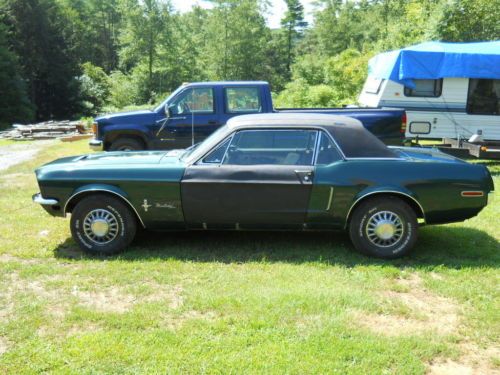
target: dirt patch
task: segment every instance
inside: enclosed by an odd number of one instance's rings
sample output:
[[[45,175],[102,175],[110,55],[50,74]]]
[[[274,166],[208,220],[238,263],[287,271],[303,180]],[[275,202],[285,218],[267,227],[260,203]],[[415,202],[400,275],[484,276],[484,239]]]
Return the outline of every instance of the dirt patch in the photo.
[[[457,360],[445,359],[440,359],[434,360],[428,365],[427,374],[430,375],[481,375],[485,374],[492,375],[500,375],[500,369],[492,364],[492,360],[500,358],[500,347],[479,348],[478,346],[468,343],[460,343],[461,355]]]
[[[75,287],[71,293],[71,294],[79,299],[79,304],[92,309],[103,312],[123,313],[129,310],[133,306],[136,301],[135,297],[129,294],[124,293],[118,288],[109,288],[104,291],[80,291]]]
[[[407,279],[398,279],[393,287],[394,290],[386,291],[380,293],[380,297],[388,303],[402,306],[409,314],[376,314],[358,313],[357,317],[360,324],[377,333],[391,336],[413,334],[419,334],[430,331],[436,332],[439,334],[449,334],[456,330],[459,324],[458,305],[450,299],[439,296],[432,292],[424,288],[422,281],[418,275],[413,275]]]
[[[48,141],[37,141],[36,143],[24,144],[22,143],[0,147],[0,170],[5,170],[15,165],[34,158],[39,151],[44,148],[54,144],[53,139]]]
[[[0,356],[1,356],[8,351],[9,347],[8,342],[7,340],[0,336]]]

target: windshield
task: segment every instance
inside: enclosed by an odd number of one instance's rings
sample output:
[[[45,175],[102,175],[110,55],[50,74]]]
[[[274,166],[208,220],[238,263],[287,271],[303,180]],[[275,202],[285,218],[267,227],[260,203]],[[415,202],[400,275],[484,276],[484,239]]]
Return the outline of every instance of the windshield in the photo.
[[[194,161],[202,156],[212,148],[229,133],[229,129],[227,125],[223,125],[202,142],[187,149],[185,153],[181,156],[181,160],[186,161]]]

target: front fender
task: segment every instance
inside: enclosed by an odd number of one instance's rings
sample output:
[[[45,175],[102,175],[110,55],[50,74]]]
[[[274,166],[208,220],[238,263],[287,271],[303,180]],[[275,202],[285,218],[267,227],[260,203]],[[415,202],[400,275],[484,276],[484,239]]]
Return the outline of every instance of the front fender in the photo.
[[[140,138],[146,145],[151,137],[151,130],[148,126],[144,125],[125,125],[121,124],[119,125],[107,125],[102,128],[101,134],[102,140],[106,143],[111,143],[118,138],[122,136],[132,136]]]
[[[145,226],[143,221],[138,211],[131,202],[126,192],[119,188],[115,186],[107,184],[89,184],[87,185],[81,186],[74,190],[70,196],[66,201],[64,205],[63,214],[65,217],[70,208],[75,205],[78,200],[82,198],[86,194],[94,192],[96,193],[101,192],[110,194],[118,197],[128,205],[135,213],[144,228]]]

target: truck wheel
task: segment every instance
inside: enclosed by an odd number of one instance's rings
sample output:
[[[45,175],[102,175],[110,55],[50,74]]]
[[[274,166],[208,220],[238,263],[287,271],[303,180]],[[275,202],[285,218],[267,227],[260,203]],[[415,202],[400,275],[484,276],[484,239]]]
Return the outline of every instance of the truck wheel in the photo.
[[[110,151],[136,151],[143,150],[145,149],[144,144],[140,141],[136,139],[128,137],[122,137],[117,139],[113,142],[109,148]]]
[[[403,201],[395,197],[381,197],[369,199],[356,208],[352,216],[349,226],[349,232],[351,240],[355,248],[363,254],[385,259],[393,259],[401,257],[409,253],[414,246],[417,239],[418,224],[416,215],[412,208]]]
[[[90,254],[103,255],[111,255],[123,251],[131,242],[135,237],[137,226],[136,219],[128,207],[119,199],[103,194],[96,194],[87,197],[81,200],[72,211],[70,226],[73,238],[82,250]]]

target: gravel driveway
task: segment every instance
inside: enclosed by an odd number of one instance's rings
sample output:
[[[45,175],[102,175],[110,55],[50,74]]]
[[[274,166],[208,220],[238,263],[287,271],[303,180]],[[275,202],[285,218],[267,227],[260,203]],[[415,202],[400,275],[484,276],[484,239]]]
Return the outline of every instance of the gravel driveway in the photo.
[[[12,166],[34,158],[39,151],[44,148],[54,144],[55,140],[44,140],[40,141],[26,143],[22,142],[11,145],[5,146],[0,147],[0,171],[7,169]]]

